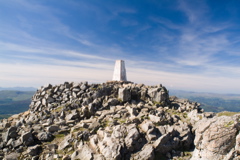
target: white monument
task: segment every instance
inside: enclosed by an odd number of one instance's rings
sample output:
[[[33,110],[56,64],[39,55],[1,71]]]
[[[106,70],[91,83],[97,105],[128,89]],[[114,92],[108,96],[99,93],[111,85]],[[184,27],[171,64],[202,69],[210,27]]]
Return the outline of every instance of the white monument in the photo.
[[[116,60],[114,70],[113,79],[111,80],[116,81],[127,81],[126,73],[125,64],[123,60]]]

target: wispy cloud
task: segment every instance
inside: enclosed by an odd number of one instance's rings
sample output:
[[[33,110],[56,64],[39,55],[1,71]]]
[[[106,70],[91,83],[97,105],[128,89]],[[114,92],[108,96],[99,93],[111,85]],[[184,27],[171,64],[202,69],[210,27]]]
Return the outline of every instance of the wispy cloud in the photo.
[[[230,19],[213,23],[208,15],[212,12],[210,7],[203,1],[194,2],[181,0],[174,2],[175,5],[170,7],[156,8],[160,6],[152,6],[151,10],[144,12],[145,6],[137,5],[130,5],[127,3],[116,4],[111,2],[104,4],[98,2],[90,3],[87,1],[68,1],[60,2],[65,8],[58,7],[61,5],[46,5],[49,3],[31,2],[23,0],[15,3],[4,2],[16,13],[9,13],[9,18],[4,21],[0,19],[0,67],[7,68],[0,71],[1,77],[0,79],[1,85],[9,86],[10,82],[17,83],[33,86],[41,85],[43,83],[60,83],[63,81],[76,81],[88,80],[92,82],[100,82],[111,79],[113,66],[116,59],[124,59],[126,63],[129,80],[140,83],[156,84],[160,82],[167,86],[174,87],[180,89],[189,88],[187,89],[201,90],[213,88],[217,90],[227,90],[229,87],[222,87],[222,83],[235,84],[240,80],[239,65],[236,60],[240,59],[239,46],[240,39],[228,30],[237,26]],[[164,15],[173,11],[176,13],[182,13],[180,21],[170,14],[170,16]],[[18,78],[19,82],[13,81]],[[234,91],[236,87],[231,87]]]

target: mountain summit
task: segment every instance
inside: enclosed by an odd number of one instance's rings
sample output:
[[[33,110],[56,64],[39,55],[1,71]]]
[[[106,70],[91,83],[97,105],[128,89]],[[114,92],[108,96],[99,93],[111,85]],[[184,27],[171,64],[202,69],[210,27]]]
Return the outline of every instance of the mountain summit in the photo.
[[[239,123],[240,115],[236,115],[231,117],[223,116],[219,117],[212,113],[204,113],[199,104],[185,99],[179,99],[176,97],[169,97],[167,89],[163,85],[149,86],[121,81],[98,84],[88,84],[87,82],[75,83],[66,82],[63,84],[53,86],[49,84],[42,87],[34,94],[28,111],[9,117],[11,118],[1,120],[0,125],[0,159],[35,159],[48,160],[57,159],[70,160],[74,159],[89,160],[128,160],[181,159],[203,160],[208,159],[237,159],[239,156],[240,148]]]

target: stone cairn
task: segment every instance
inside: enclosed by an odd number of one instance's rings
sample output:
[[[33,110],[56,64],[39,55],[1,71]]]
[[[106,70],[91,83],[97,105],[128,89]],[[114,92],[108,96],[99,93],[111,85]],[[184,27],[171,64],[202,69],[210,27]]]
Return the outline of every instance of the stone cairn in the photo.
[[[13,160],[17,159],[32,160],[50,160],[54,159],[71,160],[79,159],[84,160],[130,160],[188,159],[196,160],[217,159],[232,159],[237,160],[240,152],[240,138],[239,134],[240,124],[240,115],[236,115],[232,117],[218,117],[213,113],[204,113],[199,103],[193,102],[175,97],[169,97],[168,91],[163,85],[151,86],[117,81],[99,84],[88,84],[88,82],[74,83],[65,82],[59,85],[54,85],[48,84],[38,89],[34,95],[28,111],[9,117],[11,118],[0,120],[0,159]]]

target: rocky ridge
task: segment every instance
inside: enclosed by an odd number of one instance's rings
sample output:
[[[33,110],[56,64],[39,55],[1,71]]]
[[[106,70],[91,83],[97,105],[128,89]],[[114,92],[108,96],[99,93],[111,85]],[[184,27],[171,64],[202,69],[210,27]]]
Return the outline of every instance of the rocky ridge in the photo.
[[[111,82],[100,84],[88,84],[87,82],[75,83],[66,82],[63,84],[53,86],[49,84],[38,89],[33,97],[28,111],[0,121],[0,159],[40,159],[44,160],[59,159],[68,160],[72,159],[91,160],[126,160],[145,159],[149,160],[160,159],[190,159],[194,160],[201,159],[238,159],[240,152],[240,137],[239,135],[240,115],[229,117],[223,116],[219,117],[212,113],[204,113],[199,103],[193,102],[175,97],[169,97],[167,89],[163,85],[152,86],[148,86],[141,84],[135,84],[127,82]]]

